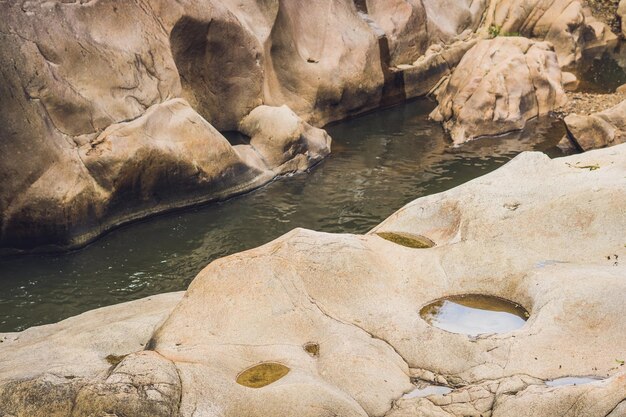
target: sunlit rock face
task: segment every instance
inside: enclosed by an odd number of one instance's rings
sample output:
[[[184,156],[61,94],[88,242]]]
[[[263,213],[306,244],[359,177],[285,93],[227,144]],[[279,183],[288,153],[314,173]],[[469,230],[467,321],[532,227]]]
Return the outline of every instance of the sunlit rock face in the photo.
[[[521,37],[498,37],[494,39],[481,41],[469,51],[465,55],[447,82],[443,84],[437,96],[439,104],[431,115],[434,120],[444,122],[444,128],[450,133],[455,145],[484,136],[492,136],[522,129],[530,119],[546,115],[567,101],[561,82],[562,74],[555,54],[551,45],[545,42],[537,42]]]
[[[487,16],[488,24],[497,29],[498,33],[509,36],[516,35],[546,40],[553,45],[557,54],[559,63],[562,68],[571,68],[582,58],[600,57],[608,48],[615,46],[618,40],[607,25],[599,21],[593,17],[589,8],[580,0],[502,0],[492,2]]]
[[[586,116],[573,114],[568,116],[564,119],[567,131],[567,135],[563,139],[560,145],[562,147],[580,151],[602,148],[626,142],[626,100],[613,107],[603,111]]]
[[[539,153],[523,153],[501,169],[446,192],[414,200],[365,235],[330,234],[297,229],[264,246],[214,261],[197,276],[185,294],[168,294],[92,311],[56,324],[0,336],[0,414],[37,416],[64,415],[71,407],[79,415],[115,414],[119,415],[246,416],[479,416],[517,417],[531,410],[536,417],[563,415],[598,417],[623,415],[626,396],[626,374],[622,365],[626,350],[625,285],[626,233],[626,146],[622,145],[555,160]],[[440,320],[446,313],[445,300],[457,303],[445,324]],[[504,327],[493,321],[493,313],[508,313]],[[411,244],[418,237],[429,245]]]
[[[257,187],[291,166],[294,172],[305,170],[331,150],[300,147],[293,163],[268,167],[256,160],[252,149],[231,149],[219,132],[241,129],[239,124],[259,106],[288,107],[304,122],[317,126],[431,92],[491,25],[552,41],[562,66],[579,58],[580,50],[601,50],[609,37],[576,0],[515,2],[407,0],[325,0],[313,1],[283,0],[201,0],[121,2],[110,0],[72,2],[34,0],[2,2],[0,29],[0,180],[0,248],[25,249],[78,247],[118,224],[177,207],[226,197]],[[164,128],[156,141],[150,137],[157,125]]]

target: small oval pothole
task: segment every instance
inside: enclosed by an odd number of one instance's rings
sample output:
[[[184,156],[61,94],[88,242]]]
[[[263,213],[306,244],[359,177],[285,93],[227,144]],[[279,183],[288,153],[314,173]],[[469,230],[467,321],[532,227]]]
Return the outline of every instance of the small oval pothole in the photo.
[[[236,382],[241,385],[251,388],[261,388],[271,384],[279,380],[285,376],[290,372],[290,368],[279,363],[271,362],[264,362],[249,368],[241,372],[237,377]]]
[[[600,377],[588,376],[583,377],[579,376],[572,376],[568,377],[557,378],[552,380],[546,380],[545,384],[552,387],[560,387],[582,385],[596,382],[604,380]]]
[[[402,232],[380,232],[376,235],[386,240],[397,244],[403,246],[414,249],[425,249],[434,247],[435,243],[431,240],[423,236]]]
[[[528,311],[518,304],[499,297],[475,294],[469,294],[446,297],[435,301],[427,305],[420,310],[420,316],[430,325],[452,333],[464,334],[472,336],[483,334],[505,333],[521,328],[529,317]]]
[[[450,393],[454,390],[452,388],[444,386],[427,384],[420,384],[413,390],[403,395],[402,399],[419,398],[424,398],[433,395],[445,395]]]
[[[303,347],[303,348],[310,356],[315,357],[319,357],[320,347],[318,343],[310,342],[311,343],[306,343]]]

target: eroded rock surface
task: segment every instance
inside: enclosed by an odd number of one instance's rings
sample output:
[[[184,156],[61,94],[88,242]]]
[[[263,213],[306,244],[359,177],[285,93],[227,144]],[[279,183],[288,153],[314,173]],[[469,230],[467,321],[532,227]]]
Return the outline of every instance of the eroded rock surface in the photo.
[[[499,170],[444,193],[421,198],[402,208],[367,235],[338,235],[297,229],[262,247],[214,261],[197,276],[181,301],[179,293],[97,310],[57,324],[0,336],[0,413],[32,416],[67,415],[68,406],[76,401],[72,415],[131,414],[139,411],[154,415],[213,416],[256,416],[279,415],[308,416],[519,416],[531,411],[536,416],[572,415],[589,417],[622,416],[626,406],[626,332],[624,294],[626,216],[622,213],[626,204],[626,144],[554,160],[538,153],[524,153]],[[450,333],[427,324],[419,315],[420,308],[439,298],[459,294],[484,294],[513,300],[531,313],[526,325],[512,332],[474,337]],[[436,245],[425,249],[409,248],[376,235],[383,232],[422,236]],[[421,398],[401,398],[414,389],[413,380],[449,386],[453,392]],[[250,387],[241,382],[242,371],[253,372],[257,364],[275,365],[281,373],[257,375],[270,381]],[[582,385],[548,386],[544,381],[569,376],[591,376],[598,379]]]
[[[525,37],[542,39],[551,43],[554,47],[557,54],[559,63],[562,68],[572,68],[580,59],[585,58],[599,57],[610,48],[616,45],[618,39],[607,24],[599,21],[591,15],[591,11],[581,0],[503,0],[501,1],[492,1],[487,16],[488,24],[504,35],[520,35]]]
[[[482,40],[465,55],[450,77],[442,86],[437,96],[439,106],[431,113],[431,118],[444,123],[444,127],[450,134],[456,145],[483,136],[492,136],[522,129],[528,120],[547,114],[564,103],[566,98],[562,85],[562,75],[554,52],[550,44],[519,37],[499,37],[489,40]]]
[[[548,40],[554,44],[562,67],[570,64],[585,54],[598,53],[610,43],[609,37],[578,0],[479,1],[389,0],[342,0],[298,1],[212,0],[190,1],[141,0],[121,4],[114,0],[76,1],[19,0],[1,2],[0,95],[0,247],[17,250],[66,248],[80,246],[109,228],[156,212],[231,195],[257,187],[288,167],[307,168],[329,150],[297,146],[298,152],[279,153],[265,160],[280,160],[288,153],[292,159],[266,168],[249,148],[230,149],[219,132],[241,129],[242,120],[260,106],[288,107],[302,120],[316,126],[431,92],[445,75],[449,75],[468,49],[494,25],[505,31]],[[155,125],[166,130],[152,140]],[[155,121],[156,117],[171,120],[171,126]]]
[[[573,114],[564,118],[567,133],[566,137],[561,142],[560,146],[578,151],[586,151],[610,146],[626,142],[626,100],[613,107],[604,111],[585,116]]]
[[[169,416],[176,415],[181,396],[181,384],[174,364],[154,352],[144,351],[153,333],[182,298],[183,293],[170,293],[151,297],[137,301],[91,311],[56,324],[37,327],[21,332],[0,335],[0,416],[100,416],[108,414]],[[28,364],[27,369],[20,369],[17,363]]]

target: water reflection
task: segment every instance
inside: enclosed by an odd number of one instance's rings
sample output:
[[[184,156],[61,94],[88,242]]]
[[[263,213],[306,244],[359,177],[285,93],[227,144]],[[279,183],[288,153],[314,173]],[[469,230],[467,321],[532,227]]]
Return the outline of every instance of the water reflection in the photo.
[[[402,397],[403,399],[418,398],[424,398],[433,395],[444,395],[448,394],[453,391],[451,388],[443,386],[431,385],[420,385],[412,391],[406,394]]]
[[[587,384],[597,382],[603,379],[599,377],[564,377],[556,379],[553,380],[549,380],[545,382],[547,386],[556,387],[571,386]]]
[[[329,232],[365,233],[406,203],[418,197],[446,190],[497,168],[525,149],[545,151],[554,156],[561,153],[555,146],[563,133],[560,125],[545,119],[532,122],[527,133],[478,141],[453,149],[438,124],[428,121],[427,116],[435,105],[427,101],[415,101],[410,103],[331,126],[327,129],[333,137],[333,154],[309,173],[278,180],[254,192],[224,202],[157,217],[113,231],[86,248],[69,254],[50,256],[39,255],[0,261],[0,331],[20,330],[33,325],[53,322],[98,307],[131,300],[159,293],[185,289],[196,274],[214,259],[263,244],[297,227],[302,227]]]
[[[480,295],[464,295],[460,296],[454,296],[439,300],[422,308],[420,315],[426,322],[433,326],[452,333],[466,334],[472,336],[483,334],[489,334],[509,332],[522,327],[525,323],[529,315],[525,309],[515,303],[496,297]]]

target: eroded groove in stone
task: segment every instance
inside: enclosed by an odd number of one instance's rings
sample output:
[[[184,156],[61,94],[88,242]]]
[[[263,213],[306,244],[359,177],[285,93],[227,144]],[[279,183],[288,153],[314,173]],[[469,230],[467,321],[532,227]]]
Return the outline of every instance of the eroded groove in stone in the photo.
[[[382,238],[402,246],[418,249],[423,249],[435,247],[435,243],[429,239],[423,236],[400,232],[380,232],[376,234]]]

